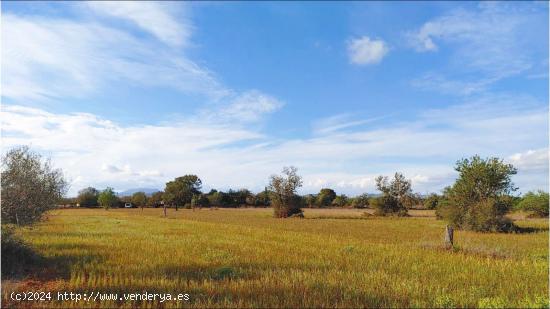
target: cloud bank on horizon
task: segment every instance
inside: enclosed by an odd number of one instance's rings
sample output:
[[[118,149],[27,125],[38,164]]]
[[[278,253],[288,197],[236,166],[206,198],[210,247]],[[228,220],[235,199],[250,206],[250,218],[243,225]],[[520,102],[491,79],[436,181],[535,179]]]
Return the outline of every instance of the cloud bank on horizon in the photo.
[[[291,164],[305,177],[302,192],[315,192],[324,187],[333,187],[338,193],[355,194],[374,191],[374,177],[400,171],[413,181],[413,190],[423,193],[441,190],[455,180],[454,161],[475,154],[500,157],[520,170],[514,179],[521,192],[548,188],[548,3],[454,3],[450,4],[370,3],[248,3],[237,6],[233,3],[112,2],[54,3],[6,3],[2,8],[2,150],[24,144],[51,158],[55,166],[62,168],[71,183],[70,195],[87,186],[112,187],[121,190],[139,187],[163,188],[166,181],[190,172],[202,178],[205,188],[263,190],[270,175]],[[413,19],[399,20],[399,16],[419,10],[425,13]],[[372,13],[386,18],[370,19]]]

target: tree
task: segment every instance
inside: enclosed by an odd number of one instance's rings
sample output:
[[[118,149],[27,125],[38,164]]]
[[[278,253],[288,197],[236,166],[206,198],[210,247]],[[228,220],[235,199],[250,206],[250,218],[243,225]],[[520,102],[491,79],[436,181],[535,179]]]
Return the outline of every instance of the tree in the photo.
[[[330,206],[336,197],[336,195],[335,191],[329,188],[324,188],[322,189],[321,189],[317,196],[318,202],[319,207],[326,207]]]
[[[185,175],[167,183],[164,191],[163,198],[164,202],[176,207],[175,208],[177,211],[179,205],[183,206],[184,205],[191,202],[193,195],[202,193],[200,191],[202,185],[202,181],[195,175]]]
[[[382,192],[382,196],[373,201],[373,206],[376,210],[375,214],[384,216],[391,215],[403,216],[407,215],[407,209],[405,205],[408,199],[411,198],[412,193],[410,180],[408,180],[400,173],[396,172],[391,182],[388,182],[388,177],[384,176],[380,176],[376,178],[376,185],[378,190]]]
[[[266,207],[270,205],[270,201],[269,196],[270,194],[267,188],[267,186],[264,190],[264,191],[258,193],[256,196],[255,203],[256,201],[256,206],[262,207]]]
[[[437,208],[440,200],[440,196],[434,193],[432,193],[425,199],[423,204],[424,206],[424,208],[432,210]]]
[[[98,199],[99,191],[96,189],[92,187],[88,187],[83,189],[78,192],[77,201],[80,207],[96,207],[100,204],[98,204]]]
[[[302,178],[297,173],[297,169],[294,167],[284,167],[282,171],[282,175],[271,175],[270,180],[269,189],[271,192],[270,200],[274,209],[274,216],[280,218],[284,218],[292,216],[303,216],[303,213],[301,209],[303,201],[302,201],[301,197],[296,194],[297,188],[302,187]]]
[[[210,202],[208,198],[207,198],[205,194],[197,194],[192,197],[191,204],[192,209],[206,207],[210,206]]]
[[[23,146],[9,150],[2,158],[2,162],[1,183],[2,187],[1,194],[1,213],[2,223],[9,223],[21,225],[28,225],[40,220],[47,211],[55,207],[66,192],[67,188],[67,183],[64,178],[61,170],[53,168],[49,160],[43,160],[39,154],[33,152],[27,147]]]
[[[118,203],[118,198],[114,192],[113,188],[108,187],[100,193],[98,197],[98,201],[100,206],[104,208],[106,210],[110,209],[108,208],[116,207]]]
[[[342,194],[343,195],[337,195],[335,199],[332,201],[332,205],[336,206],[337,207],[344,207],[349,203],[349,199],[346,195]]]
[[[457,228],[479,231],[507,231],[514,227],[510,220],[504,217],[511,205],[510,193],[517,190],[511,180],[511,176],[518,172],[511,164],[506,164],[498,158],[491,158],[483,159],[476,155],[471,158],[457,161],[455,169],[459,175],[453,186],[446,189],[444,197],[447,201],[437,209],[441,217]]]
[[[549,217],[549,194],[543,191],[538,190],[540,191],[536,192],[529,192],[524,195],[519,203],[516,208],[528,211],[534,211],[534,216],[543,217]]]
[[[159,191],[154,193],[147,199],[149,205],[155,208],[161,206],[162,199],[163,195],[163,191]]]
[[[369,197],[366,193],[353,198],[351,205],[355,208],[367,208],[369,205]]]
[[[147,195],[143,192],[135,192],[132,196],[131,200],[132,204],[136,205],[138,207],[142,208],[142,211],[145,205],[147,205]]]
[[[317,203],[317,196],[312,194],[308,194],[303,197],[305,206],[311,208],[316,207]]]

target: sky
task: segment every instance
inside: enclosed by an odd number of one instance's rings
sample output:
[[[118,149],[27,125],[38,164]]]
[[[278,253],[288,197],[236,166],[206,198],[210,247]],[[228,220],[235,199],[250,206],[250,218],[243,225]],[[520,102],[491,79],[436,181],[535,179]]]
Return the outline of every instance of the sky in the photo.
[[[202,180],[204,190],[246,188],[258,193],[268,184],[270,175],[279,173],[284,166],[296,166],[304,181],[300,193],[314,193],[327,186],[347,195],[375,192],[374,177],[401,172],[412,181],[413,190],[420,193],[439,192],[456,180],[455,163],[459,159],[476,155],[501,158],[519,169],[513,180],[521,193],[548,188],[549,18],[548,2],[129,2],[99,2],[2,2],[1,31],[1,90],[2,152],[22,144],[51,159],[54,166],[62,169],[70,184],[69,196],[90,185],[100,189],[110,186],[119,191],[135,188],[164,188],[165,182],[186,174],[197,174]]]

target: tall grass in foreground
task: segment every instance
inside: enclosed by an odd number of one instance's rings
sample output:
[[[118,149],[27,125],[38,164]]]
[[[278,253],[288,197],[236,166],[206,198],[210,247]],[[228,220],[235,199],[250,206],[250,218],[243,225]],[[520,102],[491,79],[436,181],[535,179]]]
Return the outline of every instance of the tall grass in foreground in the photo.
[[[21,282],[3,281],[3,306],[22,306],[6,298],[13,289],[26,290],[137,293],[144,291],[162,293],[190,293],[190,302],[141,303],[137,302],[32,303],[27,305],[50,307],[157,307],[336,307],[542,307],[548,304],[548,225],[546,220],[515,221],[520,226],[538,228],[538,232],[522,234],[486,234],[460,231],[455,235],[456,247],[453,252],[442,249],[443,222],[424,217],[400,218],[362,218],[352,212],[330,213],[331,218],[315,219],[323,216],[322,211],[305,212],[306,219],[274,219],[270,210],[210,210],[169,212],[169,218],[163,218],[161,209],[129,210],[54,210],[48,220],[31,229],[22,230],[21,236],[50,262],[50,269],[36,275],[34,279]],[[347,219],[334,219],[340,214]]]

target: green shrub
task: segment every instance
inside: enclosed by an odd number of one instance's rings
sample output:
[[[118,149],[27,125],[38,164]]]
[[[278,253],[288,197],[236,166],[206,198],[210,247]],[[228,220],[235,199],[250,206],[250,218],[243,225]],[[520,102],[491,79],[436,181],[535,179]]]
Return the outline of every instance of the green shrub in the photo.
[[[516,208],[528,211],[534,211],[534,216],[539,217],[549,217],[549,194],[542,191],[535,192],[530,192],[526,193],[518,204]]]
[[[436,194],[430,194],[424,201],[423,206],[424,204],[424,208],[432,210],[437,208],[438,204],[439,204],[440,196],[439,196]]]
[[[456,228],[478,231],[509,231],[515,228],[511,221],[504,217],[514,201],[510,198],[510,192],[517,190],[511,180],[511,176],[517,173],[516,169],[511,165],[507,164],[497,158],[482,159],[478,155],[468,159],[463,159],[457,162],[455,169],[460,175],[452,187],[446,188],[444,194],[445,202],[438,207],[438,217],[443,218]]]
[[[371,203],[372,206],[375,210],[375,215],[380,216],[407,216],[407,211],[398,201],[398,200],[393,197],[388,195],[385,195],[372,200]]]

